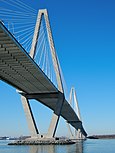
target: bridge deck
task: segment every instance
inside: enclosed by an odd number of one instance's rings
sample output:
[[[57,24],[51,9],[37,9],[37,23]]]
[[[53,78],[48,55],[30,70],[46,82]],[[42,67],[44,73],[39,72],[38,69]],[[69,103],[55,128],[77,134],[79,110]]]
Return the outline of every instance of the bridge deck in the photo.
[[[53,110],[55,110],[56,105],[59,91],[58,90],[34,61],[17,41],[13,36],[5,27],[1,21],[0,24],[0,79],[18,89],[24,92],[27,97],[35,99],[48,107]],[[79,120],[76,114],[71,107],[67,101],[65,99],[61,114],[62,117],[68,121],[71,125],[77,129],[80,128],[83,134],[86,135],[86,133],[83,128],[82,124]]]

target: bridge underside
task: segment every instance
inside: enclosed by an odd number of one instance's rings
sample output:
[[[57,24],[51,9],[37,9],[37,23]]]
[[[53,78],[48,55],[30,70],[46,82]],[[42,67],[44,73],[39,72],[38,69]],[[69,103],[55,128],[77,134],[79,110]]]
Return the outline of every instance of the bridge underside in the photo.
[[[0,23],[0,79],[16,88],[17,89],[21,91],[22,91],[22,95],[29,99],[35,99],[45,105],[51,109],[55,112],[55,109],[58,101],[58,97],[60,92],[58,90],[34,61],[22,47],[13,36],[5,27],[1,21]],[[81,129],[82,134],[85,136],[87,135],[82,125],[82,123],[78,118],[78,117],[71,107],[68,102],[64,99],[64,102],[62,107],[61,116],[76,129]]]

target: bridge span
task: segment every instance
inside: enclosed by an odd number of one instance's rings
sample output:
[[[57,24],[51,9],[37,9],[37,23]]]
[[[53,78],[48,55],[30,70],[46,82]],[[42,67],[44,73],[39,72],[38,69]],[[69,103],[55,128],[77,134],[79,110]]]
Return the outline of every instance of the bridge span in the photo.
[[[10,32],[8,30],[0,20],[0,79],[5,82],[9,84],[15,88],[19,90],[19,92],[22,96],[21,95],[22,102],[27,119],[28,125],[32,136],[40,135],[36,125],[32,112],[29,102],[29,99],[34,99],[48,107],[54,112],[53,115],[46,137],[54,137],[57,127],[59,119],[60,115],[61,116],[71,125],[77,130],[81,129],[80,130],[80,131],[86,138],[87,134],[85,131],[81,121],[78,116],[65,98],[62,83],[60,76],[60,73],[57,59],[55,51],[52,53],[53,59],[55,64],[54,65],[56,70],[57,76],[58,87],[56,87],[53,83],[47,76],[40,68],[36,63],[33,58],[35,51],[31,49],[30,56],[26,51]],[[34,50],[36,47],[36,40],[38,36],[37,35],[39,30],[40,22],[41,17],[44,15],[48,29],[50,43],[52,43],[52,39],[50,27],[46,10],[40,10],[38,14],[39,23],[36,23],[36,27],[33,40],[33,44],[32,46]]]

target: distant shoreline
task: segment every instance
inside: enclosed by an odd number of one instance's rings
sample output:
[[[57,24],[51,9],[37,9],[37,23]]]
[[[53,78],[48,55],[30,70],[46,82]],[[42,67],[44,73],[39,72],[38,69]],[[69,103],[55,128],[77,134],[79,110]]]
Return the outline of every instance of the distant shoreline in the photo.
[[[93,135],[91,136],[86,137],[89,139],[115,139],[115,135]]]

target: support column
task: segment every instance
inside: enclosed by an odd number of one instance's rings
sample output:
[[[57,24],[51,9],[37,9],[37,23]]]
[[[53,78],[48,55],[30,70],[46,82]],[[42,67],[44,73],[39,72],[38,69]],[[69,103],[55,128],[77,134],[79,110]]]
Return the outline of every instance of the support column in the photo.
[[[85,139],[85,137],[82,133],[80,129],[79,128],[76,134],[76,138],[78,139],[82,139],[80,140]]]
[[[73,140],[74,136],[71,129],[69,124],[66,122],[67,126],[70,136],[71,140],[72,138]]]
[[[74,88],[72,86],[70,93],[69,103],[72,107],[72,99],[74,100],[73,103],[74,102],[76,109],[77,110],[74,109],[75,112],[76,110],[76,113],[79,119],[80,122],[81,120],[81,118],[80,111],[77,99],[76,93]],[[84,137],[82,133],[80,127],[77,131],[75,128],[74,135],[72,132],[69,124],[67,121],[67,125],[69,128],[68,127],[70,135],[72,138],[79,139],[84,139]],[[78,124],[77,122],[76,124]]]
[[[57,102],[56,108],[53,114],[51,122],[49,127],[47,136],[50,137],[54,137],[55,135],[55,134],[57,127],[61,112],[64,100],[64,91],[62,81],[60,70],[57,56],[56,51],[54,45],[52,34],[50,26],[50,22],[49,22],[47,10],[46,9],[44,10],[43,11],[46,24],[47,31],[49,44],[50,46],[50,48],[52,59],[55,72],[57,81],[58,89],[60,91],[59,98]]]
[[[44,11],[43,9],[44,15],[44,16],[46,24],[47,31],[49,44],[50,46],[50,48],[52,59],[55,72],[57,81],[58,89],[60,92],[64,93],[63,85],[61,75],[59,64],[59,63],[56,52],[53,40],[53,38],[52,34],[49,20],[48,15],[48,13],[46,9]]]
[[[74,137],[74,135],[71,129],[70,124],[66,121],[67,126],[70,136],[71,139],[75,138]],[[72,87],[70,92],[69,99],[69,103],[71,107],[72,105],[72,91],[73,93]]]
[[[32,137],[36,137],[38,133],[37,127],[33,116],[31,108],[29,102],[27,98],[23,96],[21,96],[21,99],[23,107],[25,113],[28,126],[30,133],[30,134]]]
[[[74,100],[77,110],[76,114],[77,114],[80,121],[82,120],[81,117],[80,111],[77,98],[76,93],[74,88],[72,88],[74,95]]]
[[[59,119],[63,105],[64,99],[64,94],[60,93],[59,92],[59,96],[55,110],[53,114],[51,122],[48,130],[47,137],[51,138],[55,136],[55,134],[57,127]]]
[[[77,110],[77,112],[76,112],[80,121],[82,120],[81,117],[80,111],[77,98],[76,93],[74,87],[73,90],[74,96],[74,100]],[[81,129],[76,130],[78,131],[75,130],[75,133],[78,135],[75,135],[77,139],[83,139],[83,136],[81,132]]]
[[[39,10],[38,14],[35,28],[34,33],[34,34],[31,47],[30,51],[30,55],[32,59],[33,57],[33,60],[36,52],[36,49],[38,40],[39,32],[41,23],[42,15],[42,10]]]

